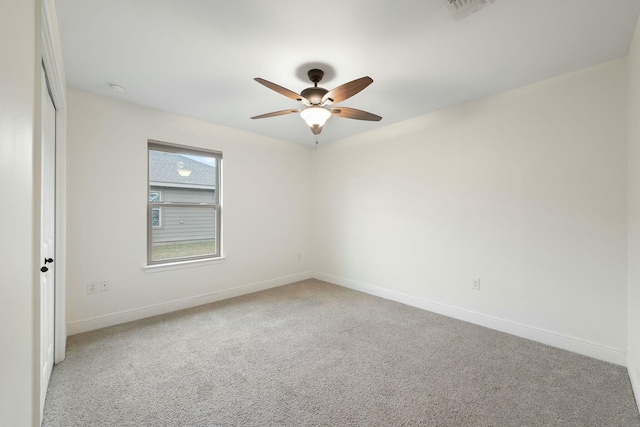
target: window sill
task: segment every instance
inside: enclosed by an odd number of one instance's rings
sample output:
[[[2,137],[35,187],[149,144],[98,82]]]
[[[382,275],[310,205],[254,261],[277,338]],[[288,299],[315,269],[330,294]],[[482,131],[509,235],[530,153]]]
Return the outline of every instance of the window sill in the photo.
[[[225,262],[226,257],[218,257],[216,258],[202,259],[167,263],[144,266],[143,269],[144,273],[152,273],[170,270],[200,266],[206,265],[217,264]]]

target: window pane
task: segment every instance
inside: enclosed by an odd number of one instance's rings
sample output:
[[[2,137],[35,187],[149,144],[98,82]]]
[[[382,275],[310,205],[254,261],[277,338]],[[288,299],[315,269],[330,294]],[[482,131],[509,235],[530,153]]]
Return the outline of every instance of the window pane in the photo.
[[[161,201],[160,194],[161,193],[152,191],[151,193],[150,191],[149,200],[151,202],[157,202]]]
[[[186,257],[213,255],[217,254],[217,244],[215,240],[217,223],[216,209],[212,207],[189,207],[167,206],[162,208],[162,228],[152,228],[152,261]]]
[[[161,226],[160,213],[160,208],[155,208],[153,209],[152,210],[152,227],[159,227]]]
[[[217,190],[217,178],[218,158],[174,153],[153,150],[149,150],[149,172],[150,194],[162,192],[162,202],[208,203],[218,204]]]

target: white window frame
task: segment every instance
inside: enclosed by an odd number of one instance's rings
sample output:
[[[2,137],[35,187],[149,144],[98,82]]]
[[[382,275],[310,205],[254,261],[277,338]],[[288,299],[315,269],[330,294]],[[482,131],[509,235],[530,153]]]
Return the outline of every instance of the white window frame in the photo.
[[[151,193],[151,187],[149,177],[149,151],[161,151],[179,154],[193,155],[213,158],[217,159],[216,168],[215,199],[213,203],[163,202],[165,201],[151,202],[147,196],[148,203],[147,214],[147,266],[154,266],[179,262],[197,260],[206,260],[223,258],[222,244],[222,152],[211,150],[180,145],[176,144],[152,140],[148,140],[147,159],[147,194]],[[215,233],[215,246],[216,252],[212,254],[157,260],[152,260],[152,243],[153,229],[158,229],[159,227],[152,227],[152,211],[155,209],[162,211],[163,206],[169,209],[172,207],[186,207],[195,208],[214,209],[216,222]]]

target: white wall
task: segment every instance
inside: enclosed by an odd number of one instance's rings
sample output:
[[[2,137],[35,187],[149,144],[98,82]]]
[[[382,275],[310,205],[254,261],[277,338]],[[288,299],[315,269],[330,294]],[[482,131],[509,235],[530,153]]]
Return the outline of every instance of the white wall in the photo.
[[[68,94],[68,149],[67,320],[70,334],[272,286],[278,285],[309,277],[309,237],[311,148],[88,94],[70,90]],[[150,273],[142,271],[146,261],[147,139],[156,140],[223,151],[224,243],[225,262]],[[86,282],[108,280],[111,286],[110,292],[86,295]]]
[[[629,100],[628,109],[629,139],[628,164],[629,175],[628,188],[628,309],[628,354],[627,363],[637,402],[640,407],[640,25],[638,25],[628,58],[629,72],[628,70]]]
[[[321,278],[622,364],[627,346],[626,223],[626,174],[627,134],[626,59],[622,59],[473,102],[321,146],[315,154],[313,166],[314,269]],[[481,278],[481,291],[471,290],[472,278]]]
[[[0,106],[0,196],[2,203],[0,210],[0,268],[2,272],[0,283],[0,337],[1,341],[0,360],[0,424],[10,426],[25,426],[36,425],[38,391],[33,370],[38,337],[34,309],[38,300],[34,290],[39,275],[34,238],[38,229],[34,230],[34,211],[37,207],[33,196],[39,192],[35,175],[34,160],[38,149],[34,149],[35,101],[38,88],[36,81],[36,39],[38,2],[17,0],[3,1],[0,7]]]

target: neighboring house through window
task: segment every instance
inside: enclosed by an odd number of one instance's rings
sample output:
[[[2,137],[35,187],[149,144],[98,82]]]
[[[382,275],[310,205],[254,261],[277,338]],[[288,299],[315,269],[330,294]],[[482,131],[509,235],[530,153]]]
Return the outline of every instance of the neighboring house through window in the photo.
[[[220,180],[222,153],[215,151],[152,141],[148,142],[148,229],[147,256],[149,265],[189,260],[221,257],[221,221]]]

